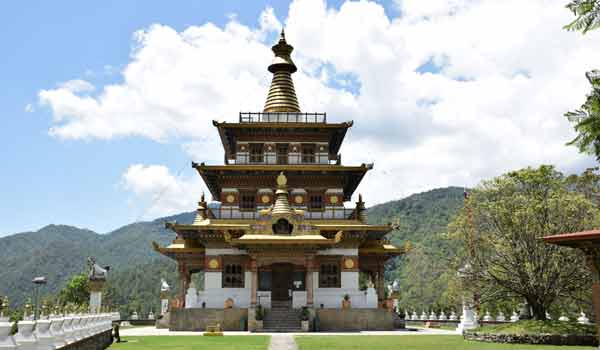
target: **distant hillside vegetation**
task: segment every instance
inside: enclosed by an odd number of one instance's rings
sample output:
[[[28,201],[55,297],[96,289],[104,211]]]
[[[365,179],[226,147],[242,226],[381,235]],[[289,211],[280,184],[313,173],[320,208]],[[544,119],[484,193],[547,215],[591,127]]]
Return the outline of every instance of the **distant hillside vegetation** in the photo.
[[[35,232],[26,232],[0,238],[0,295],[8,295],[12,304],[22,304],[32,293],[31,279],[42,274],[48,278],[48,285],[44,287],[43,294],[53,294],[59,291],[70,277],[84,271],[87,256],[95,256],[100,264],[111,266],[109,277],[111,289],[111,298],[118,304],[128,304],[127,308],[145,312],[152,308],[156,312],[158,305],[159,282],[161,277],[166,278],[173,288],[177,288],[176,266],[173,261],[154,252],[151,247],[151,242],[156,241],[163,245],[168,244],[175,237],[172,232],[164,228],[164,222],[174,220],[181,223],[192,223],[195,213],[189,212],[148,222],[140,222],[127,225],[107,234],[98,234],[92,231],[64,225],[49,225]],[[462,188],[448,187],[413,195],[406,198],[374,206],[368,210],[369,221],[373,223],[399,222],[400,228],[389,236],[394,243],[401,244],[407,240],[436,246],[437,234],[445,231],[450,219],[462,205]],[[401,275],[402,264],[391,263],[389,271],[394,276]]]

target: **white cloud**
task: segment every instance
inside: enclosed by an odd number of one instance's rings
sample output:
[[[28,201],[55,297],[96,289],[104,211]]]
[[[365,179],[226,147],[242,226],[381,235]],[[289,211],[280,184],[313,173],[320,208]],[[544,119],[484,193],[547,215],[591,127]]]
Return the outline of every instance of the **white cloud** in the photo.
[[[72,80],[66,81],[58,84],[59,89],[63,89],[75,94],[80,93],[91,92],[95,90],[95,88],[92,84],[87,81],[80,79],[74,79]]]
[[[589,87],[583,73],[600,63],[599,31],[584,36],[564,31],[561,27],[572,19],[562,0],[461,0],[443,1],[398,0],[401,18],[389,18],[381,6],[373,2],[346,2],[338,8],[329,8],[321,0],[299,0],[292,3],[285,21],[288,41],[295,46],[294,58],[300,70],[294,77],[301,108],[306,111],[326,111],[331,122],[354,119],[355,123],[342,148],[344,163],[351,164],[375,161],[375,169],[366,177],[360,190],[372,204],[434,187],[450,185],[472,185],[483,179],[511,169],[551,162],[573,172],[594,161],[563,144],[573,136],[572,128],[562,114],[582,103]],[[54,125],[50,133],[58,138],[75,139],[140,136],[159,141],[177,142],[197,161],[221,162],[223,152],[211,119],[236,121],[239,111],[258,111],[262,109],[271,75],[265,70],[272,56],[267,38],[282,26],[271,7],[259,15],[257,28],[241,25],[233,17],[223,29],[207,22],[178,32],[167,26],[155,25],[136,33],[131,60],[122,71],[123,83],[104,86],[95,97],[64,87],[40,91],[40,101],[53,109]],[[428,62],[431,72],[421,73],[420,67]]]
[[[125,172],[122,177],[123,188],[132,193],[135,199],[134,203],[140,203],[137,207],[140,218],[148,219],[166,215],[175,214],[185,211],[192,211],[195,207],[195,203],[199,200],[202,187],[199,177],[194,177],[189,179],[181,177],[180,174],[171,174],[167,167],[160,165],[150,165],[136,164],[130,166]]]

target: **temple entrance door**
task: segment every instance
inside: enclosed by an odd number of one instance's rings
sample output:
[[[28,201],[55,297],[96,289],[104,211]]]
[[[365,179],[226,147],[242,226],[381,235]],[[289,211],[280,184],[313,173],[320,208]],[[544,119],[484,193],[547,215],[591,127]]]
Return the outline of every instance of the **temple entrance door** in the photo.
[[[292,288],[293,266],[292,264],[284,263],[279,264],[272,264],[272,282],[271,299],[275,301],[286,301],[291,300],[291,295],[290,297],[289,292]]]

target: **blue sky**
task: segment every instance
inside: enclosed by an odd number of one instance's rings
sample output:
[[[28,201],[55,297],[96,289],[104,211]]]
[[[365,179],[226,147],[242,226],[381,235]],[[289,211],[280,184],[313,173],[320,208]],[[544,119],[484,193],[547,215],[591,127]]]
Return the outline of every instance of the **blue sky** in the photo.
[[[69,224],[105,233],[133,221],[165,215],[183,209],[192,210],[201,189],[189,164],[193,160],[221,160],[220,150],[215,145],[216,132],[189,133],[168,130],[165,139],[131,131],[116,131],[110,136],[51,136],[49,129],[72,122],[69,116],[58,123],[56,108],[64,108],[77,117],[91,117],[67,102],[53,98],[42,104],[41,90],[60,90],[60,83],[76,79],[84,80],[94,86],[94,92],[75,92],[76,98],[90,97],[102,105],[106,85],[130,86],[122,74],[131,65],[147,58],[134,56],[134,33],[140,29],[157,36],[158,29],[149,29],[152,24],[161,24],[183,37],[186,29],[211,22],[224,32],[231,22],[258,33],[260,17],[270,7],[279,22],[288,23],[302,71],[295,75],[301,104],[337,115],[339,119],[358,119],[357,128],[348,136],[354,138],[345,149],[353,163],[376,160],[382,170],[363,186],[374,202],[395,199],[420,190],[449,185],[470,185],[511,168],[544,162],[557,162],[564,170],[577,171],[590,164],[590,159],[560,148],[571,135],[560,116],[565,107],[577,107],[586,88],[576,75],[592,67],[582,58],[569,72],[547,62],[541,68],[527,55],[514,62],[514,52],[538,52],[540,47],[521,48],[522,42],[501,44],[492,51],[476,37],[464,39],[483,54],[476,60],[457,42],[453,45],[435,41],[431,30],[417,32],[428,26],[444,32],[448,21],[458,33],[473,11],[487,11],[483,4],[456,9],[437,1],[439,7],[428,7],[410,1],[344,4],[340,1],[327,2],[326,11],[319,9],[319,1],[298,1],[292,12],[288,1],[114,1],[92,2],[54,1],[23,1],[3,3],[0,13],[0,38],[3,49],[0,58],[0,110],[2,117],[0,159],[3,165],[0,174],[0,236],[54,224]],[[449,101],[460,100],[479,88],[468,83],[495,84],[507,104],[522,105],[520,97],[509,94],[509,90],[539,88],[558,94],[548,75],[575,85],[562,104],[553,106],[557,125],[551,124],[531,142],[520,146],[533,150],[514,162],[510,144],[493,151],[494,163],[487,163],[491,153],[467,154],[471,148],[481,148],[478,137],[486,138],[484,129],[464,130],[461,125],[470,121],[456,114]],[[528,134],[529,123],[514,120],[514,116],[531,115],[526,105],[510,111],[485,98],[471,113],[510,134]],[[558,29],[558,44],[540,43],[542,50],[552,50],[563,44],[594,61],[599,51],[588,51],[594,37],[579,39],[576,34],[561,34],[560,23],[570,17],[557,0],[555,10],[542,19],[552,28],[532,35],[549,35]],[[169,181],[179,181],[169,200],[176,202],[179,195],[183,204],[153,209],[156,194],[164,192],[159,180],[152,189],[127,175],[133,164],[143,164],[139,171],[167,168]],[[397,179],[399,189],[384,196],[376,183],[408,167],[415,171]],[[264,47],[265,56],[278,30],[270,27],[265,30],[267,37],[246,40]],[[243,72],[269,64],[258,59],[235,68]],[[324,37],[312,33],[311,22],[321,17]],[[210,119],[226,118],[221,108],[197,123],[210,124]],[[251,82],[263,89],[269,78],[266,72]],[[343,33],[358,29],[355,40],[344,40]],[[184,151],[192,144],[199,144],[203,152]],[[436,158],[440,147],[455,153]],[[527,71],[531,76],[516,79],[514,72]],[[178,123],[175,115],[172,123],[155,124],[162,129]],[[433,174],[416,183],[415,174]],[[402,97],[387,96],[388,90],[401,92]],[[459,170],[466,160],[473,168]],[[151,40],[140,51],[153,49]],[[416,160],[431,157],[431,165]],[[473,144],[459,144],[457,140],[472,140]],[[147,172],[137,175],[150,179]],[[257,97],[267,93],[258,89]],[[358,151],[369,145],[367,153]],[[465,95],[453,96],[459,90]],[[529,96],[533,102],[540,96]],[[524,25],[521,30],[534,30]]]

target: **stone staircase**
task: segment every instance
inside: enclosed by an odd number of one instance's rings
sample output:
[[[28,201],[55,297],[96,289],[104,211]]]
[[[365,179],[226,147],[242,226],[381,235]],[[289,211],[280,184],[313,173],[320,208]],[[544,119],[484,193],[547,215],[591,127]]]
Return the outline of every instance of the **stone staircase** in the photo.
[[[294,310],[292,307],[291,301],[272,301],[271,308],[267,310],[264,320],[264,327],[263,332],[301,332],[301,322],[299,310]]]

